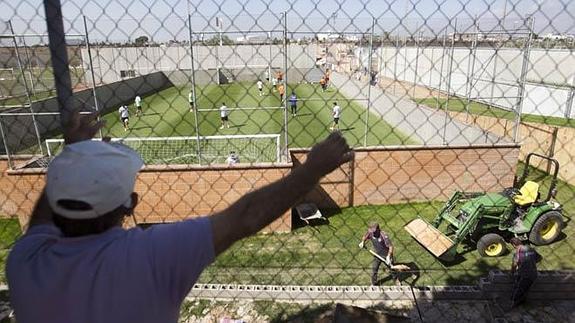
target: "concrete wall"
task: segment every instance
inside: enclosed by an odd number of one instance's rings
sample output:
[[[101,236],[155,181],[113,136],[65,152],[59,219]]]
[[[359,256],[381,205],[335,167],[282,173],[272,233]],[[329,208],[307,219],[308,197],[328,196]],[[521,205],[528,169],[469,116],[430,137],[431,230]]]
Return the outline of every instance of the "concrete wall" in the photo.
[[[160,71],[168,72],[180,70],[191,70],[190,47],[175,46],[173,47],[118,47],[92,48],[92,54],[96,84],[115,82],[121,80],[121,71],[134,70],[137,76]],[[217,66],[223,66],[230,69],[255,69],[251,74],[258,73],[261,78],[265,78],[265,69],[270,65],[277,68],[283,68],[284,61],[283,45],[244,45],[218,46],[202,46],[194,45],[194,66],[196,70],[215,70]],[[316,45],[300,45],[292,44],[288,46],[287,61],[287,67],[297,69],[310,69],[315,67]],[[89,71],[88,51],[84,49],[81,56],[86,58],[83,63],[85,70]],[[197,76],[199,84],[207,81],[204,77],[210,78],[210,76],[201,74]]]
[[[510,145],[496,145],[498,146],[454,147],[377,147],[366,149],[356,149],[355,159],[351,165],[345,165],[322,179],[320,185],[306,197],[307,201],[315,203],[320,207],[328,208],[377,204],[384,204],[447,199],[455,190],[474,191],[499,191],[506,187],[512,186],[520,146]],[[308,150],[292,150],[292,158],[296,165],[304,162]]]
[[[519,147],[514,145],[462,147],[381,147],[357,150],[355,160],[323,178],[318,186],[304,200],[316,203],[321,208],[331,209],[357,205],[397,203],[412,201],[426,201],[432,199],[445,199],[456,190],[487,191],[497,191],[512,185]],[[213,213],[226,207],[246,193],[281,178],[305,161],[307,150],[292,150],[293,166],[289,164],[266,167],[251,166],[243,168],[227,167],[146,166],[137,177],[136,190],[140,195],[140,203],[136,213],[138,223],[170,222]],[[18,216],[22,225],[26,224],[33,205],[44,185],[44,169],[26,169],[7,171],[8,166],[6,160],[0,160],[0,213],[10,216]],[[289,231],[291,227],[291,215],[286,214],[269,227],[268,231]]]
[[[123,103],[132,102],[136,94],[144,96],[172,86],[168,78],[160,72],[100,86],[96,90],[99,108],[104,115]],[[36,144],[37,138],[33,120],[31,116],[15,115],[2,115],[0,119],[6,138],[9,151],[13,154]],[[59,114],[53,115],[39,115],[35,116],[41,138],[48,138],[60,132],[60,125]],[[93,111],[95,106],[92,89],[74,92],[74,106],[83,111]],[[58,102],[56,97],[32,103],[32,109],[35,113],[58,112]],[[30,108],[18,108],[4,111],[8,113],[30,113]],[[5,153],[5,144],[0,139],[0,153]]]
[[[523,55],[520,49],[508,49],[478,48],[475,54],[475,62],[473,67],[473,53],[471,48],[455,48],[452,56],[449,48],[433,47],[422,48],[410,47],[384,47],[375,50],[374,60],[379,61],[380,75],[393,79],[396,79],[447,91],[447,76],[451,75],[450,92],[464,97],[468,94],[479,101],[509,109],[516,109],[518,90],[517,82],[520,78]],[[525,90],[523,112],[558,117],[575,117],[573,101],[568,98],[573,95],[575,80],[575,56],[571,50],[556,50],[532,49],[527,67],[527,84]],[[367,51],[356,50],[356,55],[362,55],[362,60],[367,62]],[[454,61],[450,67],[451,55]],[[469,88],[468,83],[473,84]]]
[[[139,194],[140,200],[135,215],[138,223],[151,223],[172,222],[190,218],[212,214],[223,209],[243,195],[253,190],[280,179],[289,173],[291,167],[287,164],[271,167],[248,167],[244,168],[212,167],[146,167],[139,173],[136,183],[135,191]],[[45,184],[45,173],[43,169],[29,169],[8,173],[7,161],[0,159],[0,214],[18,218],[22,227],[27,224],[34,204]],[[263,231],[283,232],[291,230],[291,213],[287,212]]]
[[[519,155],[519,160],[524,160],[528,153],[534,152],[553,157],[559,161],[560,165],[559,178],[562,180],[571,184],[575,184],[575,145],[573,145],[573,138],[575,138],[575,129],[567,127],[556,127],[535,123],[530,123],[522,122],[519,131],[519,136],[521,144],[521,149]],[[493,133],[510,138],[513,136],[513,131],[514,121],[484,116],[470,115],[469,117],[464,113],[450,112],[451,116],[461,122],[465,122],[475,125]],[[547,170],[547,163],[536,163],[535,166],[543,170]]]

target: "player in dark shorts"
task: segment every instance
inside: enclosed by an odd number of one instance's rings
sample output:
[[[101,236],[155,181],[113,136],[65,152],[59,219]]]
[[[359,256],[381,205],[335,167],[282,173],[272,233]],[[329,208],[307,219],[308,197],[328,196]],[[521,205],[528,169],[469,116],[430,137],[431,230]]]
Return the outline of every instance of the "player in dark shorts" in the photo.
[[[290,96],[289,100],[292,116],[296,116],[297,114],[297,103],[298,99],[295,93],[296,92],[292,92],[291,96]]]

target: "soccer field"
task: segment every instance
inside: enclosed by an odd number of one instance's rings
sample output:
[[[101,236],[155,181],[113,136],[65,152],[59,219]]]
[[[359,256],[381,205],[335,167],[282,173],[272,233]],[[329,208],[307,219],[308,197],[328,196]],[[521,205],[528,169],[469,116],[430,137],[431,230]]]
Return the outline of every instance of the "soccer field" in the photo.
[[[271,92],[268,86],[264,91],[265,95],[260,97],[256,85],[251,83],[235,83],[227,85],[210,85],[202,87],[196,87],[197,105],[200,110],[210,110],[198,112],[198,127],[200,136],[227,135],[281,134],[283,144],[283,110],[277,108],[281,106],[278,93]],[[331,108],[334,101],[342,107],[342,116],[340,120],[340,128],[350,145],[357,147],[363,145],[365,129],[364,123],[366,110],[358,103],[346,98],[333,88],[323,93],[318,85],[306,84],[291,85],[286,94],[290,95],[294,89],[299,99],[297,116],[288,115],[288,135],[289,147],[309,147],[328,135],[332,120]],[[190,112],[187,100],[189,87],[172,87],[155,94],[143,97],[143,106],[144,116],[136,117],[133,102],[130,103],[130,131],[124,131],[117,111],[113,111],[104,117],[107,123],[103,134],[118,138],[131,137],[159,137],[196,136],[194,113]],[[371,146],[378,145],[399,145],[416,143],[407,136],[394,129],[379,116],[371,113],[369,120],[367,144]],[[229,107],[230,129],[220,129],[219,108],[223,102]],[[255,110],[239,110],[243,108],[255,108],[262,107]],[[263,107],[277,107],[274,109],[267,109]]]

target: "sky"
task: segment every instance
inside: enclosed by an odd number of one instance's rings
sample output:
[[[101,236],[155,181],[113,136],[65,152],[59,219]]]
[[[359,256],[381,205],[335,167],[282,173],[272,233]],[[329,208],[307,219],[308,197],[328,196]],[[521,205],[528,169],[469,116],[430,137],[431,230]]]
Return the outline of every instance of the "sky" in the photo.
[[[457,25],[457,31],[474,31],[474,18],[478,21],[478,29],[484,31],[494,30],[503,16],[507,12],[503,25],[509,29],[520,28],[525,25],[525,17],[531,15],[535,17],[534,28],[536,33],[575,33],[575,1],[543,0],[338,0],[227,0],[223,1],[203,0],[136,0],[132,1],[110,0],[61,0],[66,31],[70,34],[84,34],[83,16],[87,17],[90,41],[126,41],[144,35],[156,41],[179,40],[189,39],[188,22],[188,12],[191,16],[193,36],[198,39],[203,31],[208,39],[216,29],[216,17],[220,17],[224,31],[249,30],[251,34],[263,35],[267,31],[272,31],[274,37],[281,37],[283,26],[282,12],[287,12],[287,29],[293,39],[309,36],[316,32],[336,31],[343,33],[369,32],[375,19],[374,32],[378,34],[385,31],[397,35],[416,34],[420,32],[428,36],[452,32]],[[16,33],[47,33],[43,4],[38,0],[0,0],[0,20],[11,20]]]

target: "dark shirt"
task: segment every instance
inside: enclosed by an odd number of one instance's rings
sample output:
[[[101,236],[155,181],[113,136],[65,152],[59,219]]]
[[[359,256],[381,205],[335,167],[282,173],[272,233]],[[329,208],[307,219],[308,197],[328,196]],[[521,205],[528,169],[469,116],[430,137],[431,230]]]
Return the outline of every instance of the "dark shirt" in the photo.
[[[292,95],[289,100],[289,101],[292,106],[296,106],[297,104],[297,97],[293,95]]]
[[[532,275],[537,273],[536,263],[537,261],[537,256],[536,252],[532,248],[528,246],[523,245],[516,249],[513,258],[513,262],[517,267],[517,272],[520,274],[528,274]]]
[[[390,248],[393,246],[387,234],[381,230],[377,232],[373,232],[370,230],[364,235],[364,240],[370,239],[372,243],[375,250],[379,255],[386,256],[388,253]]]

